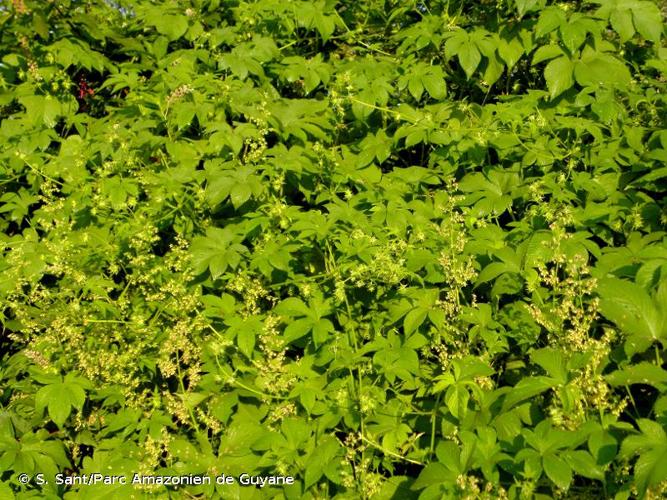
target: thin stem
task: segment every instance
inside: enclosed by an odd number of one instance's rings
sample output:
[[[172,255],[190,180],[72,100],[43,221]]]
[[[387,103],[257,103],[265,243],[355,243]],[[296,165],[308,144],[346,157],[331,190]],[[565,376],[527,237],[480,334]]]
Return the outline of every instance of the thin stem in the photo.
[[[424,463],[416,460],[410,459],[392,451],[385,448],[378,443],[375,442],[368,438],[362,433],[360,436],[363,441],[387,455],[413,464],[420,465],[425,465]]]
[[[289,400],[290,398],[286,397],[267,394],[240,382],[231,374],[227,373],[225,369],[220,365],[217,355],[215,359],[218,368],[227,379],[233,384],[240,388],[268,399],[283,400]]]
[[[432,459],[435,451],[435,437],[436,433],[437,413],[439,408],[440,398],[442,393],[440,391],[437,395],[435,403],[431,417],[431,431],[430,442],[429,455]]]
[[[640,414],[633,396],[630,390],[628,385],[626,385],[625,388],[632,405],[635,413],[636,418],[638,419],[640,418]]]
[[[187,394],[184,384],[182,372],[180,364],[180,357],[177,351],[176,356],[176,363],[179,382],[179,385],[183,395]],[[194,430],[200,429],[196,419],[193,409],[190,405],[186,404],[190,418],[191,418]]]
[[[32,170],[39,175],[48,180],[60,186],[64,186],[65,185],[61,182],[47,175],[42,172],[37,168],[32,165],[26,160],[23,158],[24,163]]]

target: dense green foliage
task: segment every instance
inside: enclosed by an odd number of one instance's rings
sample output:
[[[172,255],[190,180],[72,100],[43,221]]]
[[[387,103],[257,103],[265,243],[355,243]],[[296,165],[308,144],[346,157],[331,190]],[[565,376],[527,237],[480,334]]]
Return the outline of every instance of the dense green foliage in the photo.
[[[150,1],[0,0],[0,498],[220,497],[239,498],[655,498],[667,492],[667,202],[667,60],[663,21],[665,5],[648,0],[549,1],[545,0],[317,0],[208,0]],[[291,475],[296,484],[280,488],[206,485],[186,487],[107,485],[65,487],[54,482],[55,473]]]

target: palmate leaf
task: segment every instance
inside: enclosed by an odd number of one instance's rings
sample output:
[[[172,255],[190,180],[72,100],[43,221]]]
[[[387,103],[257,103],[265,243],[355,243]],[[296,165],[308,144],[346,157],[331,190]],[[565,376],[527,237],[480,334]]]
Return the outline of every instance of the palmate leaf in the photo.
[[[567,19],[565,11],[559,6],[551,6],[541,10],[537,24],[535,28],[537,36],[542,36],[555,30],[565,23]]]
[[[139,14],[147,25],[155,27],[158,33],[165,35],[171,42],[183,36],[188,28],[188,17],[175,10],[166,11],[165,7],[158,7],[139,5]]]
[[[480,43],[475,39],[479,38],[474,32],[470,34],[463,30],[458,30],[449,36],[445,46],[445,54],[448,59],[456,55],[460,65],[464,70],[468,78],[471,78],[481,62],[482,58],[482,54],[478,45]]]
[[[582,19],[576,20],[561,24],[559,29],[561,40],[567,49],[572,53],[579,49],[584,42],[588,31],[586,24]]]
[[[305,2],[300,5],[300,13],[299,20],[308,28],[315,28],[325,42],[331,37],[336,28],[337,18],[327,11],[328,2],[319,1],[317,2]]]
[[[637,32],[645,39],[657,43],[660,41],[663,31],[663,19],[660,9],[655,2],[648,0],[597,0],[595,3],[603,4],[597,14],[604,19],[608,18],[612,27],[619,35],[622,42],[629,40]]]
[[[628,437],[622,442],[620,454],[621,458],[629,458],[634,455],[640,454],[634,466],[634,474],[636,485],[642,495],[648,487],[652,487],[667,479],[667,435],[663,427],[658,423],[648,419],[639,419],[637,423],[641,433],[637,435]]]
[[[450,2],[397,2],[320,0],[44,2],[0,0],[0,401],[0,468],[10,489],[0,487],[0,497],[128,498],[131,485],[57,488],[51,472],[129,474],[140,469],[155,474],[290,474],[296,484],[258,490],[239,485],[181,485],[176,497],[255,496],[435,499],[474,496],[474,480],[488,497],[521,497],[622,496],[635,484],[640,493],[664,481],[667,372],[663,366],[667,296],[663,190],[667,175],[667,134],[663,126],[667,48],[661,46],[664,29],[657,0],[595,0],[591,3],[526,0],[469,3],[462,11]],[[583,386],[603,382],[619,398],[629,385],[635,402],[615,416]],[[49,485],[17,485],[17,469],[49,474]],[[94,382],[89,387],[60,376],[76,369]],[[600,303],[590,291],[588,273],[600,283]],[[601,332],[607,325],[619,332],[621,346]],[[629,465],[631,477],[617,484],[616,473]],[[49,376],[32,374],[32,365],[41,365]],[[173,488],[157,488],[150,494],[168,496]],[[170,460],[144,460],[147,451]],[[610,355],[595,356],[598,345]]]
[[[35,405],[37,410],[40,411],[47,407],[49,416],[59,427],[62,427],[73,409],[81,410],[86,399],[86,395],[83,387],[69,376],[63,382],[56,382],[45,386],[38,390],[35,396]]]
[[[332,437],[327,437],[319,444],[309,456],[307,462],[304,479],[306,487],[316,483],[325,473],[330,468],[332,463],[342,451],[342,449],[338,441]]]
[[[656,388],[662,392],[667,389],[667,371],[652,363],[648,362],[641,362],[637,364],[629,366],[621,370],[614,371],[605,377],[609,384],[613,386],[625,386],[633,384],[641,384],[650,385]]]
[[[660,300],[665,294],[666,284],[662,283],[655,300],[643,289],[634,283],[616,278],[607,278],[600,280],[597,290],[601,298],[600,309],[603,315],[618,326],[628,337],[625,345],[626,353],[631,354],[646,351],[654,341],[664,343],[667,338],[667,319],[665,315],[665,304]]]
[[[212,278],[216,279],[226,271],[228,267],[235,269],[239,264],[241,259],[241,255],[247,253],[247,248],[240,243],[242,236],[234,233],[229,227],[224,228],[209,228],[205,236],[201,236],[194,238],[190,249],[193,268],[196,273],[201,273],[207,270],[211,273]]]
[[[237,316],[233,316],[225,321],[229,325],[228,334],[235,336],[239,350],[249,358],[252,357],[252,352],[255,346],[256,338],[261,332],[263,327],[262,321],[257,316],[252,316],[243,319]]]

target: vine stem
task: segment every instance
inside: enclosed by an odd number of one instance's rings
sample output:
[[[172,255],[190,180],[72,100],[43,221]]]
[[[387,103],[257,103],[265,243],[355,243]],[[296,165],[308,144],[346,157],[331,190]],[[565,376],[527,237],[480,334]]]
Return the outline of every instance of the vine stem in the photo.
[[[399,115],[399,112],[396,111],[389,108],[379,106],[362,101],[355,98],[351,96],[347,96],[347,99],[358,104],[374,109],[381,111],[382,111],[396,115]]]
[[[220,365],[217,355],[215,359],[219,370],[228,380],[231,379],[233,384],[240,388],[268,399],[281,400],[289,400],[289,397],[279,396],[267,394],[251,387],[243,383],[238,381],[232,374],[227,373],[225,369]]]
[[[658,367],[661,367],[662,365],[662,361],[659,349],[657,345],[658,344],[654,344],[654,347],[656,359],[656,363]]]
[[[183,397],[183,402],[187,408],[191,420],[192,420],[193,427],[195,430],[199,430],[199,425],[195,416],[193,408],[189,404],[185,404],[185,396],[187,393],[184,383],[184,379],[181,368],[181,360],[179,355],[177,351],[176,356],[176,364],[178,376],[179,384]]]
[[[27,166],[36,173],[41,176],[45,179],[50,181],[62,187],[65,185],[61,182],[45,174],[40,170],[36,167],[31,164],[24,158],[22,158],[22,159]]]
[[[431,432],[430,441],[429,456],[432,458],[435,452],[435,439],[437,418],[437,414],[440,402],[441,392],[438,392],[433,410],[431,417]]]
[[[388,450],[378,443],[377,443],[366,437],[363,433],[359,435],[363,441],[387,455],[413,464],[418,465],[424,466],[424,463],[416,460],[405,457],[395,452]]]

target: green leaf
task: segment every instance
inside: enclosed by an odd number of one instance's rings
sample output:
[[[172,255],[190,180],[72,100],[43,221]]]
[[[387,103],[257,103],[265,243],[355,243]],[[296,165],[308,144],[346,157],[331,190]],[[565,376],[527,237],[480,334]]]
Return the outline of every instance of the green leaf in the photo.
[[[62,387],[62,383],[60,383],[42,387],[36,394],[36,408],[39,409],[47,408],[50,418],[60,427],[61,427],[71,412],[71,406],[68,397],[63,397],[60,391]]]
[[[504,67],[501,63],[496,56],[492,56],[487,59],[487,65],[483,75],[483,78],[487,85],[492,85],[497,82],[497,81],[503,73]]]
[[[244,183],[237,183],[231,190],[230,196],[233,206],[237,209],[244,203],[249,199],[252,193],[251,189],[249,185]]]
[[[49,35],[49,26],[45,18],[39,14],[35,14],[33,17],[33,28],[38,35],[43,39],[48,39]]]
[[[73,409],[81,410],[84,404],[86,397],[85,391],[77,381],[68,376],[63,382],[55,382],[39,389],[35,395],[35,406],[38,412],[40,412],[47,408],[49,416],[59,427],[62,427]]]
[[[312,319],[308,318],[301,318],[303,319],[298,319],[290,323],[285,329],[284,333],[285,341],[288,343],[292,342],[301,338],[307,334],[311,331],[314,325]]]
[[[538,37],[543,36],[555,30],[565,23],[567,18],[565,12],[558,6],[551,6],[553,7],[548,7],[540,11],[538,21],[535,27],[535,32]]]
[[[431,97],[438,100],[442,99],[446,97],[447,91],[446,82],[442,74],[434,73],[428,73],[422,77],[422,82],[425,88]]]
[[[335,21],[333,16],[326,16],[320,13],[316,13],[314,20],[314,25],[320,34],[324,42],[327,42],[335,30]]]
[[[667,448],[661,447],[646,452],[640,455],[634,466],[634,473],[636,481],[639,487],[640,493],[643,493],[647,487],[655,487],[667,479]]]
[[[591,454],[583,450],[567,450],[562,455],[562,457],[573,470],[578,474],[584,477],[603,481],[605,477],[604,471],[597,465]]]
[[[571,60],[565,56],[563,56],[549,62],[545,68],[544,75],[550,95],[552,99],[556,97],[573,86],[574,81],[573,78],[573,72],[574,66]]]
[[[295,297],[288,297],[279,304],[274,308],[274,312],[280,315],[293,316],[310,316],[311,312],[307,305],[299,298]]]
[[[13,500],[16,498],[9,484],[5,482],[0,482],[0,498],[2,498],[8,500]]]
[[[653,487],[667,479],[667,434],[661,425],[648,419],[637,419],[641,434],[627,437],[622,443],[620,456],[626,458],[636,454],[640,454],[634,466],[634,475],[640,495],[649,487]]]
[[[331,321],[325,318],[318,320],[313,327],[313,339],[316,345],[319,345],[325,342],[329,338],[330,334],[334,331],[334,327]]]
[[[457,381],[473,381],[475,378],[491,376],[495,373],[494,369],[490,367],[487,363],[473,356],[467,356],[462,359],[456,359],[452,361],[454,368],[454,373]]]
[[[308,458],[304,478],[304,483],[306,488],[316,483],[322,476],[328,464],[335,459],[341,449],[336,439],[332,437],[328,437],[321,441]]]
[[[408,89],[410,93],[415,99],[415,100],[419,100],[424,90],[424,86],[422,82],[422,79],[417,77],[410,79],[408,85]]]
[[[541,62],[556,58],[561,56],[563,57],[567,57],[564,53],[563,49],[559,46],[554,44],[540,46],[533,55],[532,64],[535,65]]]
[[[619,35],[621,42],[625,43],[627,41],[635,34],[635,28],[633,24],[633,20],[632,11],[629,9],[619,9],[614,11],[613,11],[610,17],[610,21],[613,28]]]
[[[241,329],[237,335],[237,341],[240,351],[248,357],[252,357],[252,353],[255,345],[255,332],[250,329]]]
[[[543,457],[543,466],[546,474],[561,490],[567,490],[571,484],[573,476],[571,467],[564,460],[553,454],[548,454]]]
[[[665,319],[663,310],[659,309],[645,290],[633,283],[615,278],[607,278],[599,281],[598,292],[601,298],[600,309],[604,316],[619,326],[623,332],[629,335],[626,345],[627,352],[644,352],[655,340],[664,341],[667,334],[667,323]]]
[[[505,399],[503,403],[503,412],[507,411],[519,403],[531,398],[553,387],[559,383],[554,378],[537,376],[538,377],[526,377],[522,379],[514,386]]]
[[[625,64],[611,55],[597,53],[583,57],[580,61],[577,61],[574,67],[574,73],[577,83],[583,86],[597,87],[601,85],[612,86],[624,86],[629,84],[631,79],[631,75]]]
[[[640,453],[653,448],[667,446],[667,434],[662,426],[658,423],[648,419],[638,419],[637,423],[641,432],[637,435],[628,436],[622,443],[620,455],[625,458],[632,456],[634,454]]]
[[[181,16],[165,14],[158,14],[151,18],[158,32],[166,36],[171,42],[183,36],[188,28],[188,21],[185,16]]]
[[[604,465],[610,463],[615,458],[618,451],[618,443],[614,436],[604,429],[599,429],[599,430],[592,432],[588,439],[588,447],[593,457],[595,458],[597,465]]]
[[[62,427],[64,423],[69,416],[71,412],[71,406],[69,401],[65,398],[52,396],[48,403],[48,411],[49,415],[53,421],[55,423],[60,427]]]
[[[567,368],[561,351],[557,348],[548,348],[548,347],[533,351],[530,355],[532,362],[539,365],[547,372],[549,376],[556,380],[561,384],[567,384]]]
[[[441,463],[434,462],[427,465],[420,473],[412,488],[414,490],[420,490],[432,485],[455,481],[458,475],[457,472],[451,470]]]
[[[403,323],[403,327],[405,335],[409,335],[415,331],[425,320],[428,314],[428,309],[422,308],[417,308],[410,311],[405,317]]]
[[[67,396],[72,407],[78,410],[81,410],[85,402],[86,398],[86,394],[84,390],[81,386],[76,383],[67,382],[67,379],[63,385],[63,394]]]
[[[498,46],[498,53],[507,66],[509,68],[513,68],[525,52],[520,40],[513,38],[509,40],[501,39]]]
[[[625,386],[635,384],[643,384],[652,386],[661,391],[667,390],[667,371],[659,367],[652,363],[644,361],[613,372],[604,377],[611,386]]]
[[[663,31],[663,27],[662,16],[660,10],[656,4],[650,1],[640,1],[632,4],[632,16],[634,25],[639,33],[646,39],[659,44]]]
[[[464,70],[468,78],[471,78],[481,61],[481,55],[476,45],[469,43],[470,44],[465,44],[460,47],[457,53],[460,65]]]
[[[587,31],[585,26],[583,23],[575,21],[576,22],[569,22],[561,25],[559,29],[561,36],[561,40],[571,53],[574,54],[581,46],[585,42]]]
[[[475,287],[487,282],[493,280],[499,276],[504,273],[513,271],[512,267],[507,264],[503,262],[491,262],[479,273],[477,279],[475,283]]]
[[[466,415],[468,403],[470,398],[470,394],[464,386],[456,384],[457,385],[450,386],[447,391],[445,397],[445,402],[447,407],[453,416],[461,419]]]
[[[515,4],[518,11],[520,17],[522,17],[526,12],[530,11],[533,7],[537,5],[537,0],[515,0]]]

